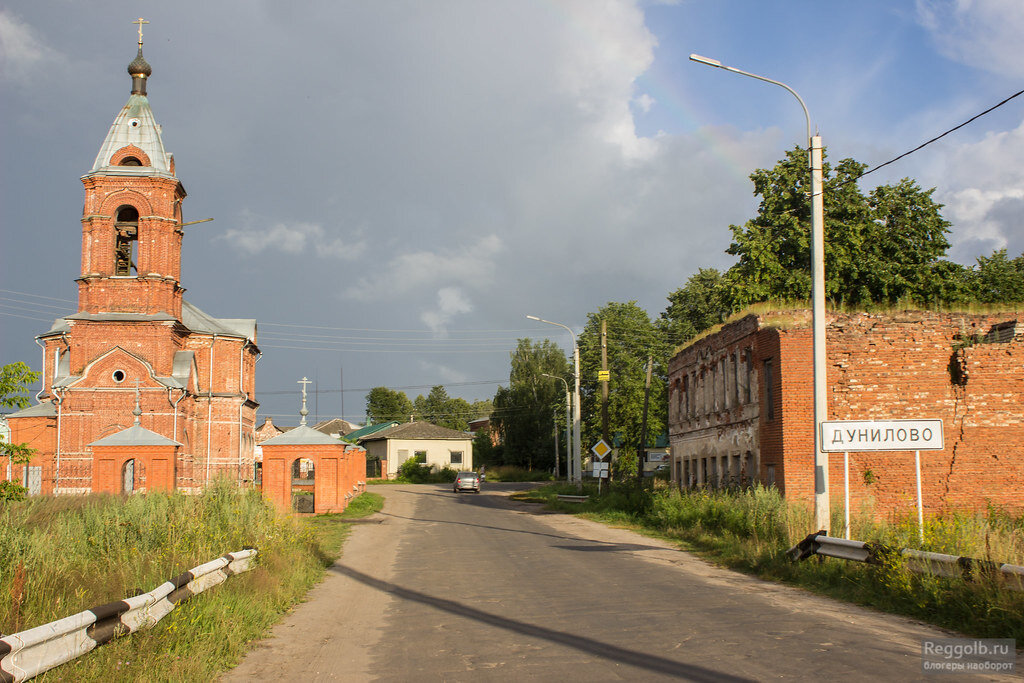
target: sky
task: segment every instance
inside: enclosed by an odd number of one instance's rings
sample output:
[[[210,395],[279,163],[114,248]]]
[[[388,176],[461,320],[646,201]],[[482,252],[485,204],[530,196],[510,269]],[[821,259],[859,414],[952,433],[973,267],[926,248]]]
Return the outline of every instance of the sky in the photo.
[[[261,414],[283,424],[297,424],[299,379],[311,378],[310,417],[362,420],[368,388],[387,385],[415,397],[438,384],[467,401],[490,398],[509,375],[509,354],[519,338],[550,339],[571,350],[567,331],[525,319],[528,313],[581,330],[588,315],[610,301],[635,301],[655,318],[667,307],[666,297],[702,267],[728,268],[729,226],[753,218],[757,206],[749,176],[805,140],[805,118],[794,97],[779,87],[689,61],[692,52],[784,82],[801,94],[832,160],[850,157],[871,166],[890,160],[1024,88],[1024,4],[1016,0],[864,0],[853,2],[730,0],[458,0],[140,1],[4,0],[0,16],[0,362],[42,363],[34,338],[76,308],[81,251],[82,175],[89,170],[109,127],[131,92],[126,66],[136,56],[136,16],[144,16],[144,53],[154,72],[148,82],[149,101],[186,191],[185,220],[215,219],[185,229],[181,276],[187,300],[215,317],[258,319],[257,396]],[[952,226],[950,258],[967,265],[1001,247],[1015,257],[1024,249],[1024,99],[1020,97],[943,139],[861,181],[864,190],[909,176],[934,192]]]

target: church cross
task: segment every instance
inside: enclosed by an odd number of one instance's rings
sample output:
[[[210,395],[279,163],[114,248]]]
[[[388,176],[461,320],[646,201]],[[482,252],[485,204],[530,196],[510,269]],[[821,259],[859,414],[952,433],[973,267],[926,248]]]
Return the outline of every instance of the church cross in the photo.
[[[150,22],[140,17],[136,20],[130,23],[138,24],[139,43],[140,47],[143,43],[142,37],[143,39],[142,25],[150,23]]]
[[[301,418],[300,425],[305,427],[306,423],[306,416],[309,414],[306,406],[306,399],[307,395],[306,390],[306,385],[313,383],[304,376],[298,383],[302,385],[302,406],[300,413]]]

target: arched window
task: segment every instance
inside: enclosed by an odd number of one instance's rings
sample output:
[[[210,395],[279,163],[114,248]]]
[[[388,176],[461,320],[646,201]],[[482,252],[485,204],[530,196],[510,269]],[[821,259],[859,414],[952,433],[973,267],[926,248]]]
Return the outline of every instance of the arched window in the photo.
[[[137,253],[139,212],[135,207],[128,205],[123,205],[115,212],[115,276],[131,276],[133,267],[137,271],[136,257]]]
[[[128,156],[120,161],[118,165],[123,166],[142,166],[141,161],[137,158],[133,156]]]
[[[133,493],[135,486],[135,463],[134,459],[129,459],[124,464],[122,470],[122,493],[129,494]]]

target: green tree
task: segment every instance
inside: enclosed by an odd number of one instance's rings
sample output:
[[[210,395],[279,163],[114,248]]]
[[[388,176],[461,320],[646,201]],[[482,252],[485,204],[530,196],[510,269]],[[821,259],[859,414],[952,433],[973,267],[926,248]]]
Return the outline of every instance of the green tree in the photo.
[[[1007,249],[999,249],[988,257],[981,256],[977,260],[977,266],[971,276],[973,294],[981,303],[1015,303],[1024,302],[1024,254],[1012,259],[1007,258]]]
[[[366,408],[367,420],[371,424],[393,421],[405,422],[414,412],[413,404],[404,392],[383,387],[375,387],[368,392],[366,399]]]
[[[834,304],[861,306],[872,303],[891,303],[906,299],[924,302],[946,290],[936,279],[948,271],[938,265],[948,248],[949,223],[940,215],[941,205],[932,200],[932,190],[924,191],[911,179],[877,187],[866,197],[856,183],[866,166],[846,158],[834,166],[823,162],[826,296]],[[741,226],[730,226],[734,240],[726,252],[739,258],[726,275],[733,310],[761,300],[808,300],[811,290],[809,172],[805,150],[798,148],[790,151],[773,169],[759,169],[751,175],[755,195],[761,197],[757,216]]]
[[[652,356],[654,364],[648,415],[648,436],[652,444],[654,436],[665,430],[667,422],[667,363],[670,350],[662,333],[642,308],[631,300],[627,303],[610,302],[596,312],[589,314],[587,323],[579,338],[581,361],[581,394],[583,425],[583,451],[601,437],[601,388],[597,374],[601,367],[601,321],[606,320],[608,369],[610,374],[608,411],[610,437],[620,434],[627,449],[636,449],[639,444],[648,355]]]
[[[673,347],[684,343],[705,330],[723,321],[731,312],[728,284],[723,274],[713,268],[701,268],[697,273],[690,277],[685,286],[674,291],[668,297],[669,305],[658,320],[657,324],[669,346]]]
[[[468,421],[473,418],[473,407],[464,399],[450,397],[443,385],[435,385],[427,396],[420,395],[412,402],[416,418],[444,427],[461,431],[468,431]]]
[[[502,463],[530,469],[550,469],[554,467],[554,411],[564,403],[564,388],[558,380],[542,376],[547,374],[565,378],[571,382],[571,372],[564,352],[548,339],[536,344],[529,339],[520,339],[511,356],[510,382],[508,387],[499,387],[493,402],[492,424],[500,431],[502,442],[500,453]]]
[[[22,362],[16,362],[0,367],[0,406],[23,409],[29,406],[30,385],[39,379],[39,373],[32,371],[28,365]],[[36,451],[25,444],[8,443],[0,436],[0,453],[9,459],[11,466],[28,464]],[[27,493],[27,488],[12,482],[0,481],[0,500],[22,500]]]

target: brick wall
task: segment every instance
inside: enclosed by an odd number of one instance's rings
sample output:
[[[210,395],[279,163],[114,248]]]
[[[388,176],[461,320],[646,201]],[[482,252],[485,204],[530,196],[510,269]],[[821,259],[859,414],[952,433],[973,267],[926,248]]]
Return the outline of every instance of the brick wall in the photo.
[[[983,509],[988,505],[1020,509],[1024,500],[1024,334],[1009,333],[1001,343],[977,343],[997,325],[1016,318],[1015,314],[976,315],[909,311],[899,315],[831,314],[827,334],[827,380],[830,420],[943,419],[946,449],[921,453],[923,502],[926,509]],[[748,316],[683,349],[670,363],[670,398],[680,390],[684,376],[701,370],[702,359],[714,358],[739,347],[752,346],[757,390],[757,410],[750,418],[758,433],[760,475],[763,481],[772,466],[777,486],[791,499],[813,501],[813,375],[812,338],[807,311],[790,311]],[[850,457],[851,508],[883,516],[910,513],[916,502],[913,452],[852,453]],[[722,412],[701,423],[681,418],[678,408],[669,412],[674,456],[693,434],[727,418]],[[833,505],[842,505],[843,454],[830,455],[830,488]],[[772,418],[768,417],[765,360],[772,360]]]

